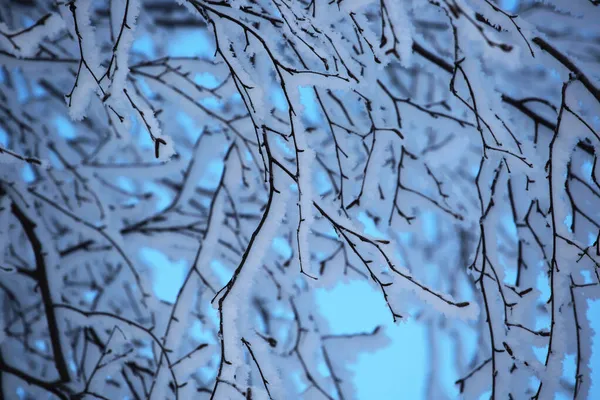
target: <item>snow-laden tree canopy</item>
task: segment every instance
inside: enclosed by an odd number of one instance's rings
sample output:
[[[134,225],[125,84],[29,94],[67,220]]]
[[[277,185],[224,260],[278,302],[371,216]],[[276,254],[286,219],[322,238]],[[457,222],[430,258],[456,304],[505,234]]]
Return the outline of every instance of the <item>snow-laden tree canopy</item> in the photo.
[[[377,292],[393,322],[416,321],[429,328],[427,398],[448,398],[439,382],[445,364],[457,371],[456,390],[466,399],[588,398],[598,367],[591,364],[594,329],[587,309],[600,293],[600,166],[600,3],[594,0],[522,0],[512,9],[494,0],[72,0],[5,0],[0,6],[0,393],[5,399],[357,399],[353,366],[359,354],[386,348],[391,339],[383,327],[347,335],[332,334],[328,319],[321,313],[313,293],[346,281],[367,281]],[[162,296],[156,289],[177,263],[184,273],[174,296]],[[453,339],[452,355],[438,344],[441,333]]]

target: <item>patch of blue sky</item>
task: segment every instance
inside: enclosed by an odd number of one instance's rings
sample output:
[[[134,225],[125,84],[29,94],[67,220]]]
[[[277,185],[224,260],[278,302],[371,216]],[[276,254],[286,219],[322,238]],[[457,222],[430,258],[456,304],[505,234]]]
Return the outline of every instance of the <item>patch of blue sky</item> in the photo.
[[[537,391],[538,386],[539,388],[540,381],[537,377],[533,376],[532,375],[529,379],[529,388],[534,391]],[[489,392],[490,394],[492,393],[490,392]],[[489,395],[488,398],[489,400]]]
[[[501,0],[500,3],[500,7],[504,10],[509,12],[513,12],[517,10],[520,2],[520,0]]]
[[[169,41],[169,45],[167,51],[169,56],[174,57],[191,57],[198,56],[207,59],[211,59],[214,57],[215,49],[214,41],[201,29],[193,29],[178,33],[173,39]]]
[[[511,214],[506,214],[502,219],[503,224],[506,230],[506,232],[513,240],[518,241],[518,234],[517,227]]]
[[[588,270],[581,270],[580,273],[583,279],[583,284],[589,284],[593,283],[592,275],[590,271]]]
[[[327,317],[329,326],[329,333],[338,335],[371,331],[382,322],[385,318],[380,307],[383,300],[378,293],[374,291],[370,285],[365,281],[355,280],[347,283],[341,282],[331,289],[317,289],[315,292],[316,301],[323,315]]]
[[[195,74],[194,78],[194,82],[199,85],[205,88],[209,89],[213,89],[218,87],[221,83],[214,75],[206,72],[201,72],[203,73],[199,73]]]
[[[236,104],[238,104],[242,102],[242,99],[240,94],[238,93],[234,93],[231,97],[230,99],[231,103]]]
[[[535,330],[549,330],[551,321],[551,317],[548,315],[540,315],[542,316],[537,316],[535,323]]]
[[[219,323],[219,316],[218,309],[214,307],[211,303],[205,303],[204,307],[204,315],[216,325]]]
[[[276,134],[275,139],[275,140],[277,144],[284,152],[287,156],[293,156],[296,154],[295,153],[292,149],[293,145],[290,143],[284,140],[281,136],[277,135]]]
[[[544,365],[548,350],[548,346],[544,346],[540,347],[536,346],[533,346],[533,352],[536,357],[537,361]]]
[[[18,395],[19,400],[23,400],[26,399],[26,391],[22,388],[24,387],[18,386],[16,390],[17,397]]]
[[[129,114],[129,118],[130,124],[129,128],[132,135],[139,135],[140,133],[140,123],[138,119],[138,116],[132,113],[133,114]]]
[[[591,340],[591,356],[589,361],[590,375],[592,377],[600,377],[600,300],[596,299],[587,299],[587,309],[586,316],[593,332]],[[600,399],[600,379],[592,379],[590,389],[588,395],[589,399]]]
[[[291,335],[290,330],[286,327],[284,325],[280,325],[278,328],[277,337],[280,338],[281,342],[285,342],[284,343],[288,340]]]
[[[0,145],[6,148],[7,147],[9,146],[9,138],[5,131],[1,126],[0,128]]]
[[[179,125],[184,129],[184,131],[190,140],[194,142],[198,139],[202,132],[201,130],[197,128],[195,122],[192,117],[190,117],[187,113],[183,112],[178,112],[176,115],[176,120]]]
[[[333,189],[333,187],[326,173],[322,171],[320,171],[316,173],[316,177],[315,181],[316,181],[317,188],[320,194],[323,194]]]
[[[321,359],[320,360],[317,364],[317,370],[319,374],[326,378],[330,376],[331,376],[330,370],[329,369],[324,361],[322,356],[321,356],[317,358]]]
[[[134,184],[132,180],[131,179],[124,176],[119,176],[116,181],[118,187],[123,190],[129,193],[133,193],[135,190]]]
[[[297,372],[293,372],[291,378],[292,378],[292,382],[296,388],[296,389],[298,393],[302,393],[308,389],[308,385],[307,384],[303,379],[303,373],[302,373],[298,371]]]
[[[218,371],[217,367],[219,363],[220,359],[219,353],[215,353],[208,364],[208,366],[204,367],[198,369],[198,374],[203,381],[210,381],[216,378]]]
[[[331,238],[339,238],[338,234],[337,233],[333,227],[330,227],[328,231],[323,232],[324,235]]]
[[[589,232],[588,235],[588,246],[592,246],[595,242],[598,237],[598,235],[591,232]]]
[[[474,297],[475,293],[473,289],[472,282],[472,277],[465,275],[461,275],[458,279],[458,295],[462,300],[467,301],[475,301]]]
[[[139,199],[135,197],[131,197],[127,199],[121,204],[128,206],[133,206],[139,203]]]
[[[299,276],[298,276],[295,282],[295,283],[300,291],[302,291],[306,289],[308,287],[307,282],[303,277]]]
[[[570,232],[572,232],[573,218],[572,214],[567,214],[563,222]]]
[[[364,232],[368,235],[372,237],[378,238],[382,238],[386,237],[376,226],[372,218],[371,218],[363,211],[358,214],[357,218],[360,223],[364,226]]]
[[[71,357],[68,361],[68,365],[69,369],[72,373],[76,373],[77,371],[77,365],[73,359]]]
[[[267,326],[266,322],[260,313],[256,313],[255,318],[256,330],[261,333],[264,334],[266,333]]]
[[[397,249],[394,252],[394,256],[396,261],[398,262],[399,266],[404,267],[406,266],[406,261],[404,257],[401,252]],[[387,272],[389,272],[389,268],[387,265],[383,265],[382,268]]]
[[[548,299],[551,292],[548,279],[548,276],[546,272],[546,265],[544,261],[540,260],[538,264],[538,268],[540,268],[540,272],[538,274],[536,282],[536,287],[541,293],[541,299]]]
[[[289,308],[283,307],[285,306],[281,303],[277,303],[272,306],[271,310],[271,314],[274,318],[281,319],[286,319],[291,321],[295,318],[293,311],[292,312]]]
[[[25,164],[22,169],[21,176],[23,180],[27,183],[32,183],[35,179],[35,174],[31,165],[29,164]]]
[[[288,103],[284,93],[280,86],[274,85],[270,93],[270,97],[273,103],[277,109],[283,112],[289,111],[288,110]]]
[[[132,51],[140,53],[152,59],[156,58],[155,44],[153,38],[148,34],[138,36],[132,45]]]
[[[145,78],[137,78],[136,81],[143,95],[147,97],[148,98],[152,98],[154,97],[154,93],[148,84]]]
[[[223,160],[219,159],[214,159],[209,162],[208,166],[208,170],[200,180],[199,185],[207,189],[216,189],[219,183],[224,169],[224,165]]]
[[[213,272],[220,280],[223,285],[227,284],[233,275],[233,271],[225,266],[219,261],[213,258],[210,265]]]
[[[200,104],[212,111],[216,111],[220,110],[223,106],[223,102],[219,99],[218,98],[213,96],[214,97],[206,97],[200,100]]]
[[[562,374],[563,379],[569,383],[574,386],[575,385],[576,365],[576,356],[573,352],[572,354],[566,354],[563,363],[563,376]]]
[[[426,239],[430,242],[435,242],[437,235],[437,220],[435,212],[424,212],[419,216],[422,220],[423,232]]]
[[[328,257],[328,253],[327,255],[326,253],[321,251],[317,251],[316,253],[315,251],[315,256],[316,260],[321,261]]]
[[[25,29],[30,27],[34,25],[36,21],[30,17],[26,15],[21,17],[22,28]]]
[[[4,68],[0,68],[0,83],[3,83],[5,81],[5,77]]]
[[[163,187],[158,185],[151,181],[146,181],[144,184],[144,190],[151,193],[155,196],[156,200],[156,212],[161,211],[167,208],[171,204],[173,197],[170,192]]]
[[[33,82],[32,85],[32,93],[34,97],[38,98],[46,95],[47,93],[45,89],[41,86],[35,82]]]
[[[355,374],[355,383],[359,399],[414,399],[425,398],[425,377],[427,373],[426,346],[424,327],[412,321],[399,325],[392,326],[389,333],[392,343],[386,347],[374,352],[363,352],[358,355],[356,364],[351,367]],[[412,360],[407,363],[403,360]]]
[[[199,200],[199,203],[205,207],[210,207],[210,206],[212,199],[211,197],[202,196]]]
[[[195,340],[200,343],[215,344],[216,342],[214,335],[209,331],[202,328],[202,323],[197,319],[193,322],[189,332],[191,337]]]
[[[137,121],[135,125],[132,124],[132,133],[137,136],[137,143],[140,148],[145,149],[154,149],[154,145],[149,133],[147,129],[144,125],[140,124],[137,118],[133,118]]]
[[[581,169],[581,171],[583,176],[587,182],[591,184],[592,182],[593,163],[591,161],[587,160],[582,164]]]
[[[442,386],[447,394],[448,398],[459,398],[458,386],[454,383],[460,378],[454,363],[454,359],[453,355],[456,351],[456,347],[452,337],[442,330],[440,330],[437,336],[439,342],[438,345],[440,351],[439,355],[441,358],[441,364],[439,368],[441,374],[440,378]],[[436,327],[432,329],[440,329]]]
[[[512,284],[516,281],[517,273],[516,263],[513,263],[512,260],[506,258],[504,254],[501,253],[498,255],[499,263],[502,267],[504,271],[504,277],[503,281],[507,284]]]
[[[407,232],[397,231],[396,233],[399,241],[404,244],[408,246],[411,242],[413,237],[413,233],[411,232],[405,231]]]
[[[170,303],[174,303],[177,297],[179,291],[184,281],[188,266],[186,260],[182,259],[177,261],[170,260],[165,254],[155,249],[147,247],[143,247],[140,251],[140,256],[145,263],[151,268],[153,277],[153,289],[155,294],[159,299]]]
[[[463,349],[465,358],[471,360],[477,355],[478,349],[478,345],[479,337],[478,333],[469,327],[464,325],[459,325],[458,329],[460,332],[461,338],[463,338]],[[466,298],[462,297],[461,299],[471,300]]]
[[[414,399],[423,398],[425,393],[425,377],[427,372],[426,348],[427,344],[424,326],[412,320],[401,324],[394,324],[381,294],[364,281],[352,281],[347,283],[340,282],[333,289],[318,289],[315,294],[321,313],[327,317],[331,334],[350,334],[371,331],[377,326],[383,326],[391,340],[389,344],[375,351],[357,353],[357,362],[350,366],[355,375],[355,383],[358,399],[386,399],[407,398]],[[410,363],[402,362],[410,358]]]
[[[490,390],[488,390],[481,395],[478,400],[488,400],[492,398],[492,391]]]
[[[292,255],[292,249],[290,246],[288,241],[284,238],[279,236],[280,237],[275,237],[272,242],[272,246],[278,254],[279,254],[285,259],[289,259]]]
[[[439,274],[439,270],[438,266],[434,263],[428,262],[424,262],[422,265],[423,270],[424,274],[424,281],[428,283],[431,286],[435,286],[440,276]]]
[[[84,300],[88,303],[92,303],[95,299],[97,297],[98,293],[96,290],[88,290],[90,291],[86,291],[83,296]]]
[[[47,348],[46,342],[43,340],[39,339],[34,342],[34,345],[36,349],[42,352],[46,352]]]
[[[320,122],[321,118],[316,98],[312,87],[307,87],[301,86],[300,88],[299,86],[300,100],[304,108],[304,115],[309,122],[316,124]]]

